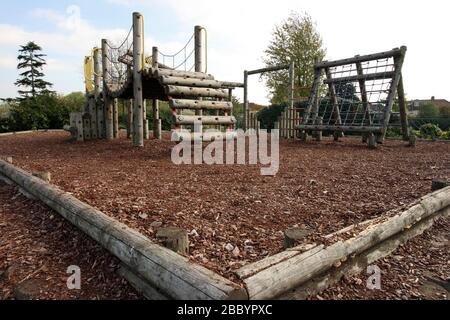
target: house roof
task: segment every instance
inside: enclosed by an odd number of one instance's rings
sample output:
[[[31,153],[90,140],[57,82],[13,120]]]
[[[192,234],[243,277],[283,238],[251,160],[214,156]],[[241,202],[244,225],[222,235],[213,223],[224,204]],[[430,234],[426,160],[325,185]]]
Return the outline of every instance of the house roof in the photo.
[[[445,99],[417,99],[413,100],[410,100],[409,103],[420,103],[418,104],[432,103],[439,107],[440,108],[446,107],[450,107],[450,102]]]

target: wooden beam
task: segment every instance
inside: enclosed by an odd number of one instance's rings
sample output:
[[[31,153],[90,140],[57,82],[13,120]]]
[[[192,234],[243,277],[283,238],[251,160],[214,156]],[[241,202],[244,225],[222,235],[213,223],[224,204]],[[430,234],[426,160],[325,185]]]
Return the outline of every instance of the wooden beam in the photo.
[[[42,201],[92,238],[123,262],[128,268],[141,277],[164,295],[173,299],[193,300],[202,299],[247,299],[246,290],[236,284],[205,268],[193,263],[186,258],[166,248],[159,246],[143,235],[57,188],[0,159],[0,173],[17,184],[38,199]]]
[[[337,283],[345,276],[350,277],[361,272],[365,272],[367,267],[378,260],[388,256],[400,246],[406,243],[408,240],[421,234],[426,230],[432,227],[433,223],[441,217],[448,217],[450,214],[450,207],[419,222],[412,227],[374,246],[368,250],[355,257],[350,259],[337,268],[331,269],[330,271],[308,281],[302,285],[281,295],[278,299],[288,299],[303,300],[316,295],[331,286]]]
[[[165,87],[166,94],[172,97],[206,97],[221,98],[225,98],[228,96],[228,92],[226,90],[220,89],[198,88],[189,87],[175,86],[169,85]]]
[[[133,115],[134,117],[133,122],[134,126],[133,133],[133,146],[140,147],[144,147],[143,109],[144,99],[143,101],[142,71],[144,67],[143,62],[144,49],[143,28],[143,16],[138,13],[133,13],[133,86],[134,106]]]
[[[316,67],[321,68],[328,68],[345,65],[352,64],[358,62],[364,62],[374,60],[381,59],[398,56],[401,54],[402,49],[407,47],[403,47],[399,48],[396,48],[390,51],[377,53],[373,54],[359,56],[359,55],[352,58],[343,59],[339,60],[331,61],[324,61],[316,64]]]
[[[397,90],[398,92],[398,99],[400,115],[401,124],[403,139],[404,141],[408,141],[410,133],[409,132],[408,118],[407,114],[406,99],[404,90],[403,79],[402,75],[400,75],[400,78]]]
[[[381,243],[385,240],[404,231],[409,229],[417,223],[436,213],[449,209],[450,205],[450,186],[422,197],[419,202],[408,209],[393,216],[384,221],[367,228],[356,236],[347,240],[339,240],[333,244],[316,252],[306,252],[300,255],[288,259],[272,266],[244,280],[249,294],[249,299],[271,299],[297,287],[310,280],[333,267],[338,267],[350,257],[358,255],[371,248]]]
[[[283,70],[287,70],[290,68],[290,64],[284,64],[286,65],[282,65],[276,66],[263,68],[249,71],[247,71],[248,75],[260,74],[261,73],[278,71]]]
[[[200,122],[204,125],[224,125],[233,124],[237,121],[236,120],[234,116],[216,116],[184,115],[176,115],[173,120],[176,124],[183,125],[190,125],[194,124],[195,120]]]
[[[148,69],[154,76],[158,78],[162,76],[178,77],[187,78],[191,78],[209,80],[214,80],[214,78],[212,75],[201,72],[194,72],[175,70],[164,69],[160,69],[150,68],[152,69]]]
[[[180,99],[173,99],[169,101],[170,107],[176,109],[196,109],[219,110],[226,110],[231,111],[233,106],[231,102],[223,101],[204,101],[200,100]]]
[[[103,66],[103,80],[104,84],[103,89],[103,95],[105,115],[104,120],[105,118],[105,138],[108,140],[112,140],[114,136],[113,121],[113,99],[107,94],[108,90],[107,85],[111,78],[110,74],[111,70],[111,63],[109,59],[110,51],[108,40],[104,39],[102,41],[102,52],[103,60],[102,58]]]
[[[373,73],[360,75],[359,74],[357,75],[345,77],[331,78],[331,77],[324,80],[324,84],[337,83],[343,83],[354,82],[362,80],[366,81],[375,80],[387,79],[392,78],[395,76],[395,72],[381,72],[377,73]],[[330,68],[325,68],[328,69]]]
[[[334,131],[338,131],[345,132],[343,131],[356,132],[382,132],[383,128],[381,127],[371,126],[346,126],[342,125],[338,126],[330,125],[317,125],[311,124],[309,125],[301,124],[296,126],[296,129],[305,130],[311,130],[309,131],[317,130],[327,131],[329,130]]]
[[[384,125],[383,131],[381,135],[381,140],[384,140],[386,132],[389,122],[393,104],[397,93],[397,89],[400,82],[402,76],[401,72],[407,48],[402,46],[399,52],[394,58],[395,71],[395,75],[392,80],[391,85],[387,99],[387,104],[384,112],[383,127]]]
[[[361,99],[363,103],[364,114],[362,123],[364,123],[367,115],[368,118],[369,124],[370,125],[372,125],[372,118],[370,112],[370,106],[369,101],[367,96],[367,92],[365,82],[366,81],[361,78],[358,82],[359,82],[360,91],[361,95]],[[357,62],[356,64],[357,70],[358,75],[362,77],[364,74],[361,62]]]

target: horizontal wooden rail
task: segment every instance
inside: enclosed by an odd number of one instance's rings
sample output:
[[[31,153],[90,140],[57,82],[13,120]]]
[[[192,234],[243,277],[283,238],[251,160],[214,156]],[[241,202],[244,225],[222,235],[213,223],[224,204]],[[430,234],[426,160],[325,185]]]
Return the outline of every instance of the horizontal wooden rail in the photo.
[[[230,110],[234,107],[231,102],[223,101],[212,101],[200,100],[178,99],[173,99],[169,101],[170,107],[174,109],[188,109],[199,110],[203,109],[210,110]]]
[[[228,91],[220,89],[199,88],[176,86],[170,85],[165,87],[166,95],[173,97],[203,97],[224,98],[228,98]]]
[[[306,130],[319,130],[324,131],[328,130],[333,131],[337,131],[358,132],[380,132],[384,129],[380,126],[381,127],[372,126],[368,127],[354,126],[332,125],[317,125],[301,124],[296,126],[295,125],[295,129]]]
[[[143,235],[77,199],[71,195],[4,161],[0,160],[0,174],[12,181],[34,197],[42,201],[88,235],[121,260],[133,273],[146,281],[164,296],[176,299],[246,299],[247,295],[245,289],[215,273],[191,262],[186,258],[166,248],[159,246]]]
[[[432,218],[434,219],[443,216],[447,216],[450,209],[450,186],[422,197],[417,204],[380,222],[376,221],[354,237],[347,240],[340,240],[329,246],[318,245],[307,251],[289,252],[280,254],[276,257],[270,257],[251,266],[244,267],[236,273],[244,280],[250,299],[272,299],[284,295],[310,281],[317,286],[321,278],[333,271],[332,267],[338,268],[347,261],[358,258],[371,251],[374,247],[384,245],[386,241],[400,237],[413,227],[421,228],[419,222]],[[372,251],[372,255],[377,255],[377,251]],[[429,222],[424,225],[430,226]],[[415,233],[411,233],[411,238]]]
[[[368,81],[373,80],[377,80],[393,78],[395,76],[395,72],[381,72],[377,73],[372,73],[359,75],[344,77],[338,77],[329,79],[325,79],[323,82],[324,84],[337,83],[337,84],[341,83],[346,84],[350,82],[356,82],[362,80]]]
[[[319,63],[314,66],[317,68],[327,68],[345,65],[361,62],[365,62],[373,60],[382,59],[392,57],[400,56],[406,52],[406,47],[402,46],[401,48],[396,48],[390,51],[382,52],[373,54],[357,56],[350,58],[332,61],[324,61]]]
[[[197,121],[200,122],[205,125],[227,125],[236,123],[236,120],[234,116],[200,116],[196,115],[192,116],[184,115],[177,115],[173,118],[175,124],[184,125],[188,125],[193,124]]]

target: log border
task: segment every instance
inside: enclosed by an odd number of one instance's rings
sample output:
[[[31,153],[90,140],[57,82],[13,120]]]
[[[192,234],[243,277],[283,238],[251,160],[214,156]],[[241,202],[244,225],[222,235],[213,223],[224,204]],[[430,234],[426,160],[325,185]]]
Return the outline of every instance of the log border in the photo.
[[[243,267],[235,272],[244,281],[250,299],[260,299],[293,298],[304,299],[325,289],[336,282],[345,274],[360,272],[364,266],[388,255],[400,245],[409,239],[418,235],[432,226],[435,220],[450,215],[450,186],[431,193],[419,199],[417,203],[405,210],[381,221],[377,219],[363,222],[358,225],[364,225],[365,229],[352,238],[343,241],[339,240],[328,246],[310,244],[312,248],[305,251],[305,245],[293,248]],[[341,229],[345,232],[335,232],[329,238],[353,230],[351,226]]]
[[[400,212],[394,210],[394,216],[386,215],[346,227],[323,238],[330,239],[363,227],[365,228],[355,236],[346,240],[339,240],[328,246],[321,244],[303,244],[245,266],[234,273],[245,283],[243,287],[209,270],[166,248],[159,246],[143,235],[88,205],[56,187],[41,180],[5,161],[0,160],[0,179],[13,184],[31,196],[42,201],[84,232],[121,260],[122,266],[119,273],[149,298],[160,299],[260,299],[303,299],[318,293],[339,281],[343,275],[349,275],[359,273],[369,264],[392,253],[397,247],[431,227],[435,221],[450,215],[450,186],[423,196],[407,209]]]
[[[188,300],[209,300],[248,299],[245,289],[229,280],[201,266],[191,262],[187,258],[154,243],[143,235],[90,206],[58,188],[39,179],[5,161],[0,160],[0,175],[13,182],[30,194],[43,202],[56,211],[67,220],[80,229],[118,258],[132,272],[132,276],[142,278],[162,296],[175,299]]]

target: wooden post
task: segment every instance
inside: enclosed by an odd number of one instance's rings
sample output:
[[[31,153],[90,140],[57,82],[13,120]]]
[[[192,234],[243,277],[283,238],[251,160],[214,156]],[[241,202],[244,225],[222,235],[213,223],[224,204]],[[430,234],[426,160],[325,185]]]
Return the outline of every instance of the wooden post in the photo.
[[[101,62],[101,49],[97,48],[94,48],[94,73],[95,95],[95,100],[97,115],[96,117],[97,135],[98,138],[105,138],[106,133],[105,132],[105,124],[104,105],[101,101],[101,94],[102,90],[101,75],[102,69]]]
[[[91,131],[90,134],[92,139],[97,139],[98,135],[97,120],[97,109],[95,97],[92,97],[92,96],[88,98],[89,108],[89,112],[91,119],[91,128],[90,126]]]
[[[316,132],[316,140],[320,142],[322,139],[322,131],[320,130]],[[323,123],[323,118],[321,117],[317,117],[316,123],[319,125],[322,125]]]
[[[246,69],[244,72],[244,89],[243,106],[244,128],[243,128],[245,132],[248,128],[248,118],[249,114],[248,105],[248,72]]]
[[[328,84],[330,96],[331,99],[333,104],[333,110],[332,112],[337,125],[341,125],[342,123],[341,117],[340,114],[339,106],[337,98],[336,91],[334,84],[331,82]],[[332,81],[331,71],[330,73],[329,67],[325,69],[327,79]],[[341,132],[334,132],[333,137],[334,135],[334,140],[337,141],[341,135]]]
[[[294,105],[294,92],[295,70],[295,64],[292,58],[291,61],[289,69],[289,74],[288,93],[289,101],[288,106],[289,110],[288,114],[289,122],[289,138],[293,138],[294,136],[294,109],[293,111]]]
[[[133,123],[134,125],[133,146],[140,147],[144,147],[143,115],[143,102],[142,77],[144,48],[143,27],[143,16],[139,13],[133,13],[133,74],[134,108],[133,113],[134,119]]]
[[[203,47],[204,47],[202,35],[202,29],[204,29],[200,26],[195,26],[194,30],[195,44],[195,71],[198,72],[205,72],[204,67],[203,58],[202,53],[203,55]]]
[[[133,121],[133,100],[131,99],[129,100],[127,100],[127,139],[130,139],[132,135]]]
[[[116,139],[118,138],[119,134],[119,104],[118,99],[114,99],[113,110],[113,138]]]
[[[364,113],[363,120],[363,125],[364,123],[366,115],[368,117],[369,125],[372,125],[372,120],[370,112],[370,105],[368,100],[366,87],[364,79],[360,79],[359,82],[360,91],[361,95],[361,99],[363,104]],[[358,76],[362,77],[364,74],[361,62],[358,61],[356,64]]]
[[[188,232],[180,228],[174,227],[168,227],[166,228],[162,228],[157,231],[156,237],[164,242],[164,246],[170,249],[183,255],[189,255],[189,247]]]
[[[403,80],[402,76],[401,74],[398,86],[398,99],[400,115],[403,139],[404,141],[408,141],[409,139],[409,129],[407,115],[406,100],[404,91]]]
[[[103,78],[104,82],[103,89],[103,95],[105,107],[105,121],[106,139],[109,140],[113,139],[113,106],[112,99],[108,96],[107,91],[108,93],[107,86],[110,79],[111,65],[109,58],[110,52],[107,39],[102,39],[103,73]]]
[[[148,140],[149,138],[149,122],[147,118],[147,101],[145,98],[143,101],[143,131],[144,139]]]
[[[202,55],[203,51],[203,45],[202,32],[201,32],[203,28],[200,26],[195,26],[194,31],[195,52],[195,71],[198,72],[204,72],[203,59]],[[195,111],[196,115],[202,115],[202,110],[201,109]],[[201,129],[200,133],[203,130]]]
[[[400,49],[400,53],[394,57],[395,73],[391,83],[391,87],[387,98],[388,104],[385,109],[383,123],[383,131],[381,135],[381,140],[384,140],[386,132],[389,122],[393,104],[395,99],[394,98],[396,93],[402,76],[401,71],[403,63],[407,48],[403,45]]]
[[[159,109],[159,102],[157,99],[153,99],[152,103],[153,115],[153,137],[156,139],[161,139],[161,123]],[[152,67],[154,68],[158,68],[158,48],[153,46],[152,51]]]

